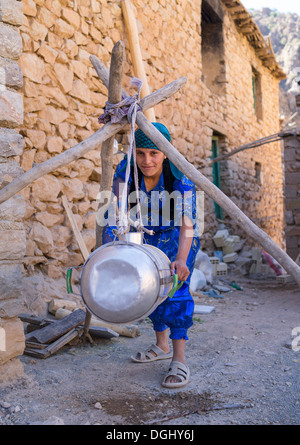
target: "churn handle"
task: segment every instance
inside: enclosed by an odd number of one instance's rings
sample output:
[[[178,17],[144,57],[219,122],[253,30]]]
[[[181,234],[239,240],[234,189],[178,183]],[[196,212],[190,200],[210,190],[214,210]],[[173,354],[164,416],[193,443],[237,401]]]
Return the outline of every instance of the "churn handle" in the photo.
[[[71,278],[72,280],[72,272],[74,268],[83,267],[81,266],[75,266],[77,267],[72,267],[67,270],[66,280],[67,288],[67,292],[69,293],[73,293],[74,295],[78,295],[80,296],[82,295],[76,294],[74,294],[73,290],[72,289]]]
[[[173,277],[173,286],[171,290],[169,291],[168,296],[168,297],[172,298],[177,290],[179,290],[185,282],[186,281],[182,281],[178,282],[178,274],[174,274]]]

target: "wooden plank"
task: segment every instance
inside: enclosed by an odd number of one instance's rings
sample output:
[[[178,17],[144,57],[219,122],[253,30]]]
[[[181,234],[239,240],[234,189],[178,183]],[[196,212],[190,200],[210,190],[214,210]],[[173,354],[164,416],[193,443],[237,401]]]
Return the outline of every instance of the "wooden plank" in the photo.
[[[89,333],[93,336],[97,337],[106,338],[119,337],[119,334],[111,329],[110,328],[102,327],[90,327],[89,329]]]
[[[56,341],[47,347],[47,351],[52,355],[58,351],[60,349],[71,341],[78,336],[78,331],[74,328],[61,337]]]
[[[60,320],[56,321],[41,329],[33,332],[29,338],[34,340],[40,343],[49,343],[55,340],[65,334],[72,329],[84,323],[86,313],[83,309],[79,309],[73,312],[72,312],[66,317]]]
[[[89,252],[85,244],[82,236],[79,230],[76,222],[70,207],[66,196],[62,195],[62,202],[67,214],[69,220],[73,231],[81,252],[84,259],[85,260],[89,257]]]
[[[115,332],[122,336],[131,337],[135,337],[140,334],[139,333],[139,326],[134,324],[129,324],[127,325],[123,324],[119,324],[107,323],[100,320],[95,317],[91,317],[91,327],[103,327],[111,329]],[[71,313],[70,312],[64,309],[58,309],[55,315],[56,318],[60,320],[69,315]]]
[[[22,313],[17,316],[21,319],[20,320],[26,323],[28,323],[36,325],[40,325],[43,321],[44,319],[41,317],[40,317],[33,315],[25,313]]]
[[[50,345],[46,344],[43,344],[32,341],[28,341],[30,340],[26,341],[25,342],[26,348],[39,349],[44,349],[48,347]]]
[[[78,336],[78,332],[76,329],[72,329],[72,330],[68,332],[53,343],[50,345],[43,349],[39,349],[31,347],[26,347],[23,354],[28,355],[37,358],[45,359],[59,351],[60,349],[71,341]]]

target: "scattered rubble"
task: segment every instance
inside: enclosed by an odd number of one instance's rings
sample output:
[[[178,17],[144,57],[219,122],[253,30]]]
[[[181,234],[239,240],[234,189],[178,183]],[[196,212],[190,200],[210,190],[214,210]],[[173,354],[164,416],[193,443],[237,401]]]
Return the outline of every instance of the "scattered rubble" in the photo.
[[[218,229],[213,238],[214,244],[216,249],[211,252],[200,251],[196,258],[195,267],[191,279],[191,284],[190,286],[192,294],[196,294],[200,291],[206,295],[217,298],[223,297],[222,293],[226,293],[235,289],[242,290],[238,283],[227,280],[227,276],[233,274],[236,276],[247,277],[250,279],[258,279],[273,280],[279,284],[290,283],[294,281],[294,278],[287,274],[281,266],[277,263],[275,259],[260,247],[246,245],[246,240],[242,239],[238,236],[230,233],[224,224],[220,224]],[[295,263],[300,264],[300,253]]]

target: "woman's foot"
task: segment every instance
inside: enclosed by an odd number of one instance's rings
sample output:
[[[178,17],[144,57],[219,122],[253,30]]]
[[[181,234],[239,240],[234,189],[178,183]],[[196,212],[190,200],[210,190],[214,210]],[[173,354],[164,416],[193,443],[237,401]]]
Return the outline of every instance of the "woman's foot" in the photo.
[[[158,360],[162,360],[172,358],[172,354],[170,351],[169,347],[164,349],[161,348],[157,345],[152,344],[148,349],[147,349],[143,352],[138,352],[135,357],[131,357],[132,361],[136,362],[137,363],[143,363],[152,362]]]
[[[167,388],[176,388],[184,386],[189,382],[190,375],[190,371],[188,367],[184,364],[180,362],[176,361],[172,361],[169,368],[168,372],[165,377],[161,385]]]

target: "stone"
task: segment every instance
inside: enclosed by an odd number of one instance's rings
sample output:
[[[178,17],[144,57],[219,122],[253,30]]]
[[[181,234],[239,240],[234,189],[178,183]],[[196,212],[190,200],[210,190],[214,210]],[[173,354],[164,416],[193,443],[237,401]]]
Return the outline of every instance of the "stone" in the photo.
[[[0,56],[15,60],[19,59],[22,53],[22,40],[19,31],[13,27],[2,23],[0,23]]]
[[[70,63],[70,67],[71,69],[77,77],[79,77],[83,82],[86,78],[88,73],[88,67],[84,64],[81,62],[76,60],[72,60]]]
[[[27,77],[34,82],[38,83],[42,83],[43,78],[45,74],[45,65],[43,59],[35,54],[36,53],[23,53],[19,61],[20,66],[23,72],[23,75]]]
[[[51,231],[42,224],[39,222],[33,222],[32,229],[32,230],[30,234],[31,238],[34,240],[38,247],[43,253],[47,253],[53,249],[54,245]]]
[[[4,157],[6,158],[14,156],[20,156],[23,151],[23,137],[16,131],[8,128],[0,129],[0,157]]]
[[[46,211],[42,212],[40,212],[36,214],[36,220],[42,223],[45,227],[50,228],[58,224],[62,224],[65,218],[64,215],[60,214],[52,214]]]
[[[67,93],[72,89],[73,85],[73,76],[74,78],[73,71],[69,70],[67,66],[59,63],[55,63],[54,66],[54,70],[55,72],[59,83],[63,89],[64,92]]]
[[[51,6],[51,11],[43,6],[39,8],[37,16],[37,20],[42,24],[46,26],[49,30],[51,28],[55,25],[57,18],[57,16],[52,12],[52,8]]]
[[[23,124],[23,95],[14,91],[6,90],[2,90],[0,93],[0,124],[1,126],[14,128]]]
[[[0,353],[0,366],[12,359],[19,356],[23,354],[25,347],[25,338],[23,324],[21,320],[17,316],[9,319],[1,321],[1,327],[5,330],[6,338],[6,351]]]
[[[94,249],[96,241],[95,236],[95,230],[91,229],[84,229],[82,232],[82,237],[89,252],[91,252],[93,248]]]
[[[69,130],[69,124],[65,122],[58,125],[58,131],[60,135],[63,139],[67,139],[68,138]]]
[[[46,120],[55,125],[58,125],[63,122],[69,117],[69,113],[66,111],[62,109],[56,108],[52,106],[48,106],[47,108],[40,111],[39,116],[41,118]]]
[[[94,183],[87,183],[85,184],[84,185],[84,190],[86,198],[92,201],[97,199],[98,198],[99,198],[100,189],[98,184]]]
[[[76,178],[83,182],[83,183],[87,182],[94,169],[94,165],[93,162],[87,159],[78,159],[75,164],[74,162],[73,171],[74,171],[78,172],[78,176]]]
[[[19,379],[21,379],[24,375],[24,366],[23,364],[18,357],[14,357],[16,358],[11,359],[5,363],[0,366],[0,384],[6,385],[12,383],[12,384]]]
[[[22,221],[25,215],[26,208],[25,199],[20,195],[15,195],[12,197],[0,204],[0,220],[15,221]]]
[[[46,62],[53,65],[58,55],[58,52],[54,49],[52,48],[48,45],[44,43],[45,44],[42,44],[37,52],[37,54],[43,57]]]
[[[37,14],[37,9],[36,4],[34,0],[22,0],[23,6],[23,12],[26,16],[30,16],[35,17]]]
[[[34,148],[42,150],[45,147],[46,143],[46,136],[44,132],[43,131],[35,130],[27,130],[26,132],[28,137],[32,143]]]
[[[63,179],[62,182],[62,190],[63,194],[65,194],[68,199],[69,203],[70,202],[74,200],[78,200],[82,199],[85,195],[84,191],[83,190],[83,186],[82,182],[78,179],[74,178],[75,179]]]
[[[1,291],[0,296],[0,308],[3,301],[10,299],[17,299],[21,300],[23,285],[23,279],[21,270],[21,266],[19,261],[9,261],[6,259],[0,262],[0,287]],[[15,306],[15,310],[1,315],[10,316],[16,316],[18,306]]]
[[[33,44],[35,47],[35,42],[41,41],[42,42],[46,40],[46,37],[48,33],[48,28],[33,18],[29,20],[29,25],[27,31],[27,32],[31,37],[34,41]],[[35,51],[38,48],[34,48]]]
[[[84,227],[88,229],[91,229],[95,230],[96,228],[96,212],[89,212],[85,215],[84,220]]]
[[[1,0],[0,7],[0,19],[2,22],[17,26],[21,26],[23,22],[23,7],[22,2],[14,0]]]
[[[24,97],[24,110],[25,114],[24,123],[25,125],[28,121],[29,117],[29,113],[31,113],[44,110],[45,109],[48,102],[46,98],[45,97],[29,98]],[[35,120],[36,119],[36,115],[34,115]]]
[[[70,245],[72,241],[73,233],[70,227],[60,225],[56,225],[56,226],[52,228],[52,234],[54,243],[57,249],[62,249],[65,247]]]
[[[23,169],[20,167],[19,163],[13,160],[8,160],[7,162],[1,163],[0,164],[0,188],[4,187],[6,185],[11,182],[23,173]]]
[[[86,84],[79,79],[76,79],[73,83],[72,89],[69,92],[70,95],[81,100],[82,101],[87,103],[91,103],[91,96],[90,91]]]
[[[26,235],[25,230],[0,230],[0,260],[17,260],[21,258],[25,255],[26,245]]]
[[[22,71],[20,67],[17,62],[9,60],[9,59],[0,58],[0,84],[14,88],[18,89],[22,87],[23,85],[23,76]]]
[[[38,199],[43,202],[56,202],[58,194],[60,193],[61,189],[60,181],[55,177],[51,175],[45,175],[34,182],[32,186],[32,194]]]
[[[61,12],[61,17],[65,20],[77,30],[79,29],[80,25],[80,17],[78,13],[73,10],[69,8],[63,8]]]
[[[75,31],[75,29],[64,20],[63,20],[59,18],[56,22],[55,27],[55,33],[59,36],[63,38],[71,38],[73,35]]]
[[[63,141],[61,137],[57,136],[52,136],[48,138],[47,145],[47,149],[49,153],[61,153],[63,149]]]

